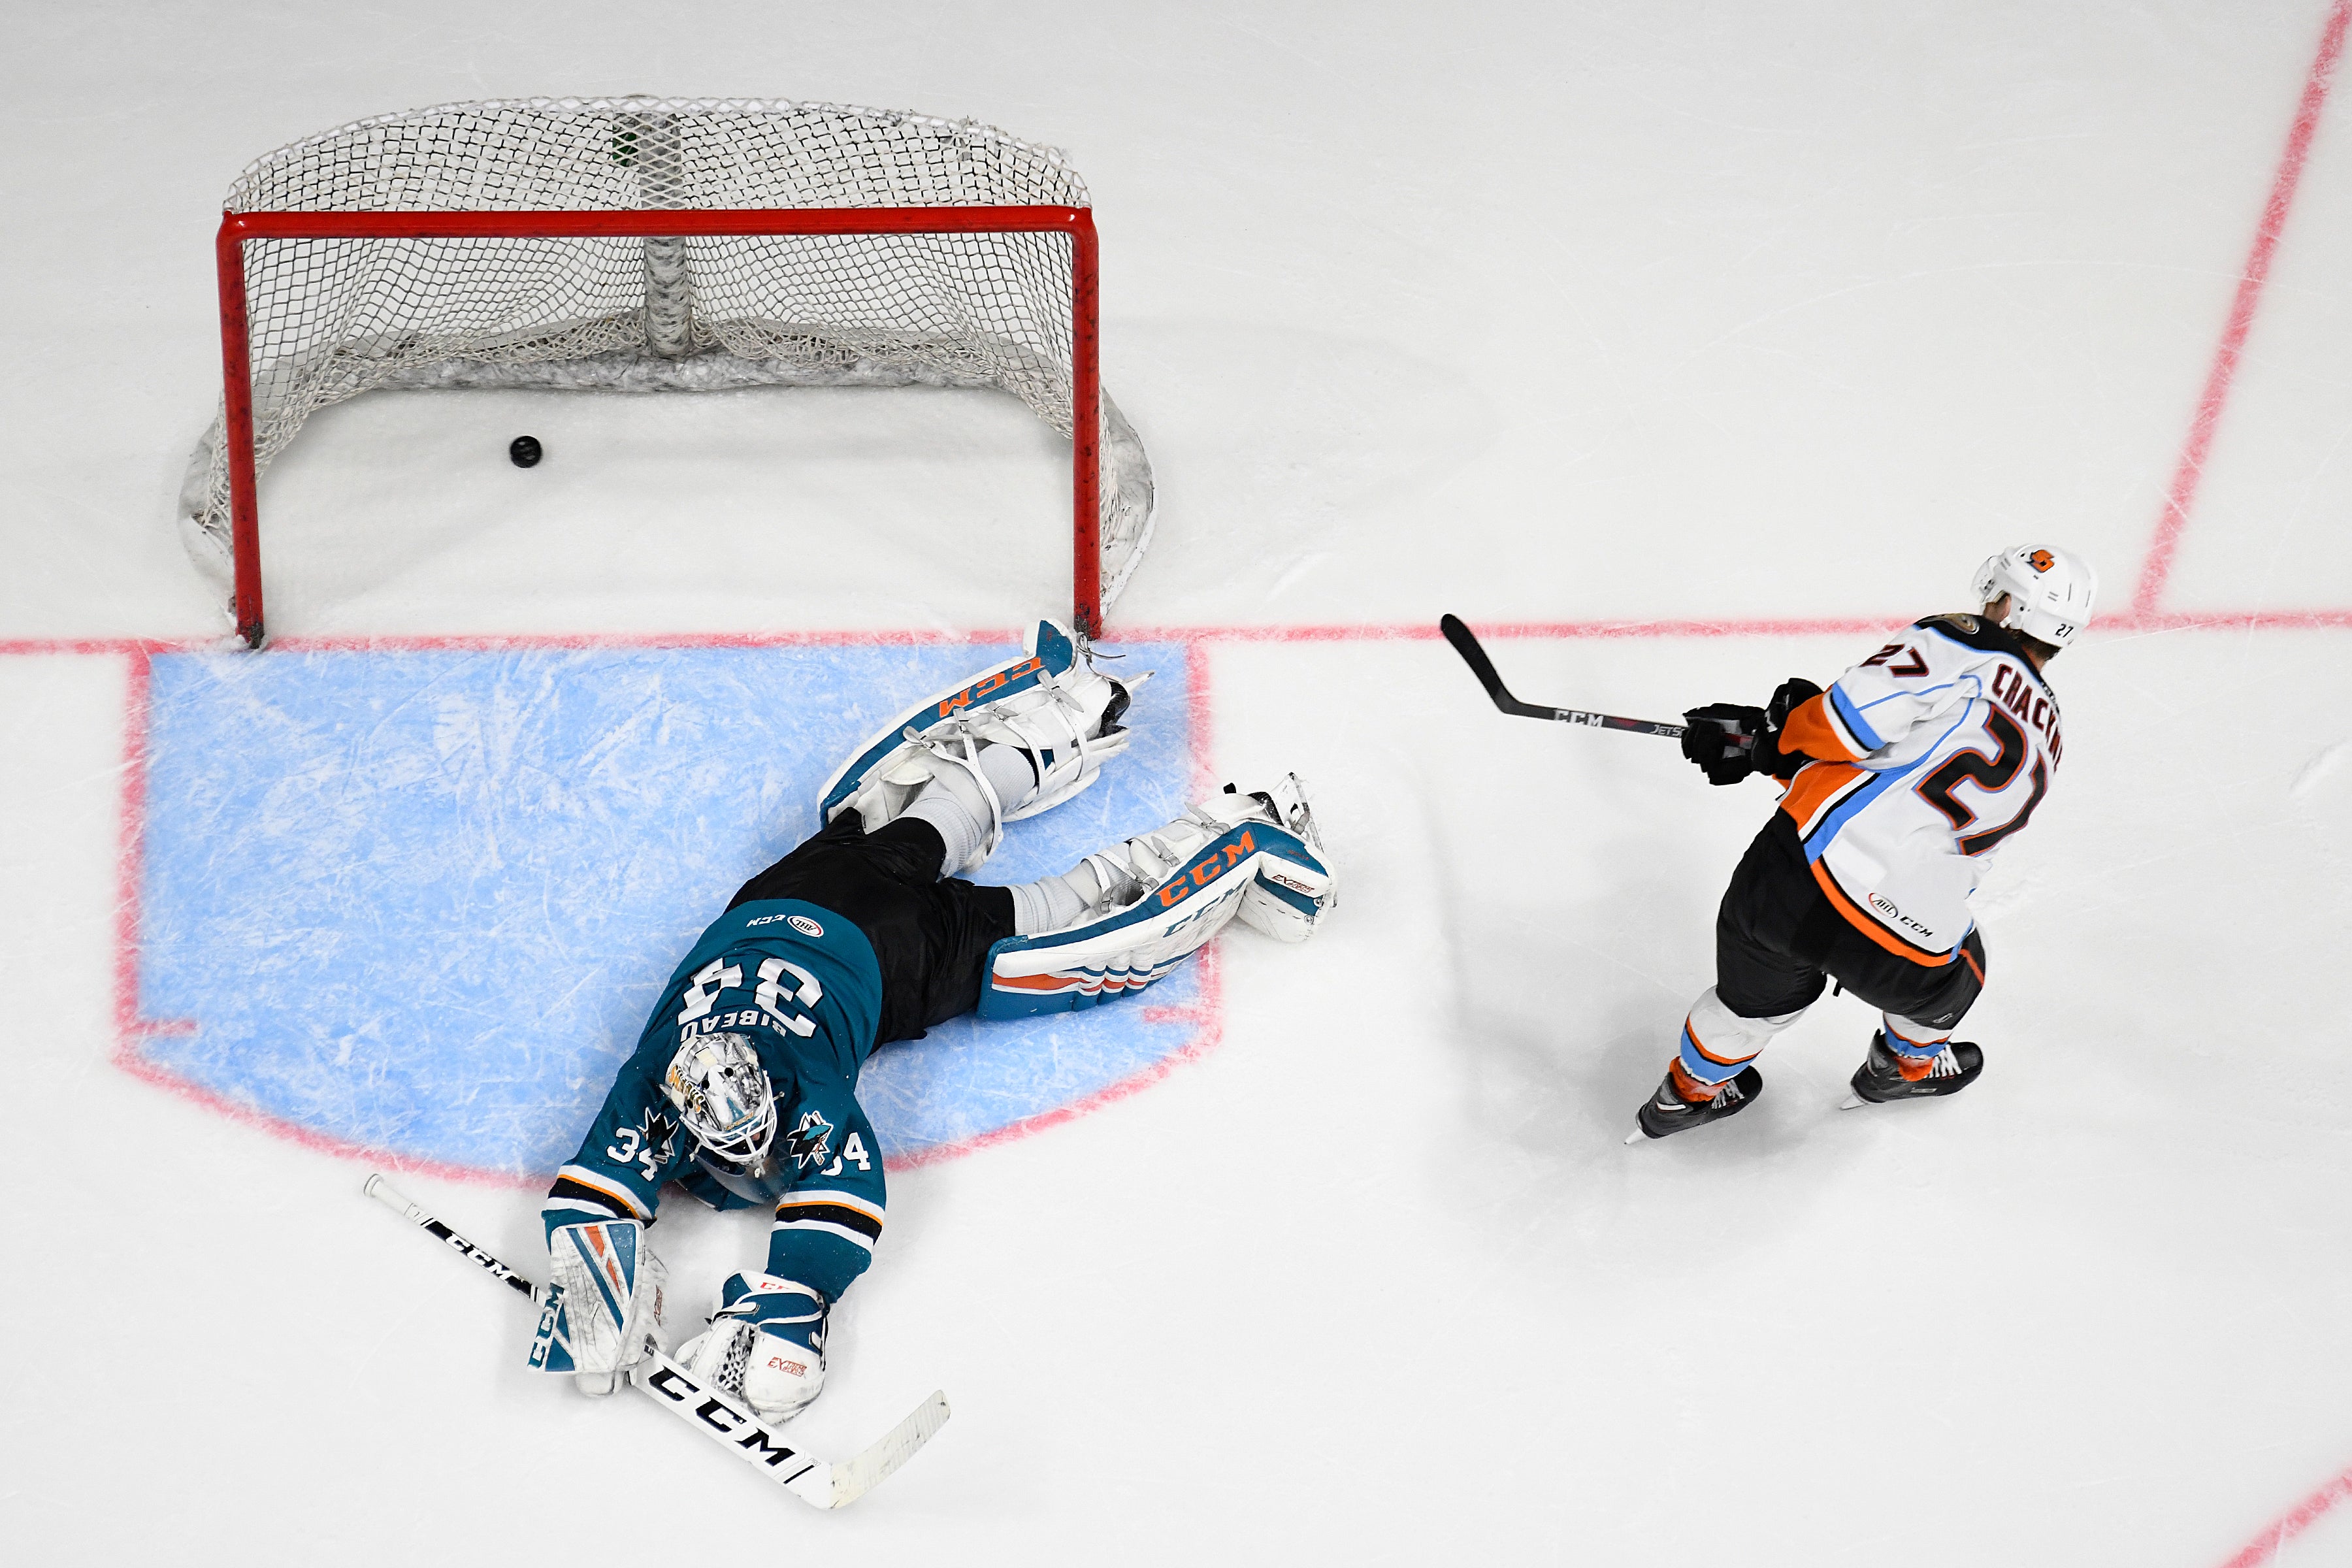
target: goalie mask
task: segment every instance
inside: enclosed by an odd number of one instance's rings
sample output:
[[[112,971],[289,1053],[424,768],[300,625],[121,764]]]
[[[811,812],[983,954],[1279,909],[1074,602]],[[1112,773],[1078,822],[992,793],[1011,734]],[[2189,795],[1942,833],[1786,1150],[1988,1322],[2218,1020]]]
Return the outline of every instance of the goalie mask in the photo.
[[[750,1041],[740,1035],[719,1033],[698,1037],[677,1048],[663,1081],[664,1093],[677,1111],[683,1127],[706,1155],[748,1176],[764,1174],[776,1128],[776,1109],[771,1081]]]

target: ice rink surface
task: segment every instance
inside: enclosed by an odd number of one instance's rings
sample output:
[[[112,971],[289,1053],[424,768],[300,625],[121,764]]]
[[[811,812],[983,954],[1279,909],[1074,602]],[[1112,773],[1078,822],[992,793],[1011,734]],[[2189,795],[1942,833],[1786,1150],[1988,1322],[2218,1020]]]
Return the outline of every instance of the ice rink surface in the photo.
[[[1538,7],[413,4],[395,8],[24,6],[7,17],[10,375],[0,383],[0,1062],[15,1173],[0,1510],[11,1561],[118,1563],[836,1558],[861,1563],[2352,1563],[2352,1420],[2342,984],[2352,855],[2351,103],[2326,98],[2344,4],[1610,4]],[[1196,986],[1037,1050],[975,1027],[945,1062],[995,1119],[907,1135],[878,1262],[837,1313],[831,1385],[798,1435],[845,1454],[940,1385],[957,1414],[910,1467],[847,1514],[809,1512],[632,1398],[594,1405],[521,1368],[528,1313],[358,1195],[374,1163],[495,1252],[539,1267],[537,1191],[631,994],[794,826],[855,707],[984,662],[1024,616],[1066,603],[1066,448],[1013,399],[982,393],[775,391],[656,398],[374,394],[319,416],[264,481],[275,648],[246,673],[169,523],[182,467],[219,393],[210,241],[220,194],[249,158],[360,115],[460,98],[636,91],[821,99],[976,118],[1070,150],[1102,228],[1105,377],[1153,454],[1160,535],[1112,625],[1172,672],[1122,807],[1295,767],[1314,784],[1342,903],[1304,949],[1230,934]],[[2101,568],[2103,623],[2051,669],[2067,713],[2066,768],[1978,900],[1992,984],[1965,1031],[1987,1047],[1984,1081],[1952,1102],[1839,1112],[1869,1015],[1827,998],[1767,1054],[1765,1098],[1738,1121],[1654,1146],[1620,1143],[1709,969],[1712,908],[1770,789],[1709,790],[1665,743],[1501,718],[1431,629],[1444,610],[1477,624],[1522,697],[1656,717],[1844,668],[1904,619],[1954,607],[1989,550],[2028,535],[2066,542]],[[758,1250],[758,1222],[673,1205],[654,1236],[692,1307]],[[514,952],[606,993],[584,1014],[499,986]],[[451,1082],[478,1041],[578,1073]],[[655,691],[676,748],[630,739]],[[1047,860],[1108,820],[1011,847]],[[521,473],[502,454],[528,428],[550,458]],[[379,700],[407,723],[336,741]]]

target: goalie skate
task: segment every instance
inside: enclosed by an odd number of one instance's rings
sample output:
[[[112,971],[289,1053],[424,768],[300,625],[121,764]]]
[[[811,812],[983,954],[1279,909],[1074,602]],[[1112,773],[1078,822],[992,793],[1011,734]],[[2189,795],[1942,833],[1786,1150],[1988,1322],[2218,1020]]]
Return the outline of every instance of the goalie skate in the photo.
[[[1112,679],[1093,668],[1091,646],[1080,633],[1048,617],[1034,624],[1024,637],[1024,655],[931,699],[877,733],[826,783],[819,813],[828,824],[844,810],[856,809],[868,833],[895,820],[943,767],[961,768],[978,782],[993,817],[986,841],[966,868],[982,862],[1001,840],[1003,824],[1037,815],[1071,798],[1092,784],[1105,763],[1126,749],[1131,735],[1119,724],[1135,685]],[[1019,799],[1000,799],[976,763],[981,747],[1007,744],[1026,753],[1037,777],[1034,789]]]
[[[1291,774],[1272,791],[1247,793],[1228,789],[1165,826],[1087,858],[1103,892],[1087,917],[1063,930],[1002,940],[990,949],[990,975],[978,1008],[982,1017],[1003,1018],[1078,1009],[1140,990],[1170,973],[1235,918],[1276,939],[1295,942],[1308,936],[1333,903],[1333,877],[1324,860],[1302,784]]]

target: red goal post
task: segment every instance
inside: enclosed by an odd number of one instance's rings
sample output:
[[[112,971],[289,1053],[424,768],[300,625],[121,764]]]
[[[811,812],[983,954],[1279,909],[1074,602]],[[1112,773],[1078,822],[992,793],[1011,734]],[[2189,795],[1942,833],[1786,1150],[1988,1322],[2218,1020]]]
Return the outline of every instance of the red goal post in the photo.
[[[1003,190],[1086,195],[1061,156],[972,124],[826,105],[615,99],[457,104],[353,123],[257,161],[233,190],[216,237],[224,383],[220,419],[193,459],[181,509],[185,537],[200,567],[226,576],[237,634],[253,647],[265,640],[258,476],[315,409],[376,386],[573,386],[636,391],[771,384],[992,385],[1013,392],[1072,440],[1072,615],[1092,635],[1149,540],[1152,495],[1148,458],[1099,384],[1097,234],[1084,204],[909,201]],[[709,205],[743,195],[805,195],[811,205]]]

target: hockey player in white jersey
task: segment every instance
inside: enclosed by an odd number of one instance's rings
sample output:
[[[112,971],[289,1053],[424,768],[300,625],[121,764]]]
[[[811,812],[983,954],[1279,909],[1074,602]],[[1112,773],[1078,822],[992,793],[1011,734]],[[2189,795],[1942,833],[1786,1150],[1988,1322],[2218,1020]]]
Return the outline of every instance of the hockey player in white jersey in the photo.
[[[1981,1048],[1950,1037],[1985,984],[1986,952],[1968,907],[1990,854],[2031,822],[2063,755],[2059,707],[2042,672],[2090,619],[2097,584],[2089,565],[2064,550],[2021,544],[1989,558],[1972,582],[1982,612],[1923,618],[1823,690],[1801,678],[1782,684],[1766,709],[1718,703],[1688,711],[1683,750],[1718,785],[1759,773],[1787,783],[1780,805],[1737,868],[1717,918],[1717,982],[1689,1009],[1674,1062],[1637,1117],[1640,1132],[1656,1139],[1738,1112],[1762,1088],[1756,1058],[1835,980],[1884,1015],[1851,1088],[1868,1103],[1955,1093],[1982,1069]]]
[[[677,967],[575,1155],[561,1171],[541,1209],[558,1296],[533,1339],[531,1366],[574,1375],[583,1393],[609,1394],[660,1327],[666,1271],[645,1238],[667,1183],[716,1207],[772,1211],[763,1267],[729,1277],[708,1329],[677,1352],[684,1365],[777,1423],[799,1412],[822,1390],[830,1309],[870,1261],[887,1216],[882,1150],[855,1093],[859,1069],[875,1049],[966,1012],[1001,1017],[1087,1007],[1139,991],[1179,965],[1234,918],[1285,941],[1304,940],[1330,903],[1331,885],[1303,793],[1294,776],[1262,793],[1227,789],[1163,826],[1089,856],[1067,874],[1006,889],[961,880],[1000,844],[1004,825],[1073,798],[1126,749],[1129,689],[1094,668],[1085,638],[1048,619],[1031,629],[1024,657],[984,672],[890,723],[837,771],[817,805],[824,828],[744,885]]]

